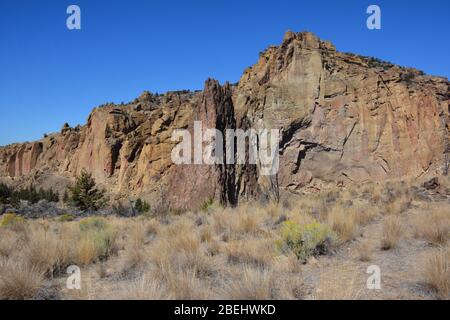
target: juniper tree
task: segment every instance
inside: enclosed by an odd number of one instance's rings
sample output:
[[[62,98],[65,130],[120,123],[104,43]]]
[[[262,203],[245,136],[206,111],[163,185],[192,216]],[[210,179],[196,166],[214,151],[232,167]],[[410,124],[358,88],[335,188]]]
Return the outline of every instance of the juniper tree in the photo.
[[[10,188],[5,184],[1,183],[0,186],[0,203],[5,204],[9,202],[9,198],[11,197],[12,192]]]
[[[74,206],[83,211],[90,210],[98,210],[106,205],[105,190],[97,188],[95,180],[92,175],[84,170],[82,170],[80,174],[77,178],[75,185],[69,187],[70,197],[70,201]]]
[[[70,198],[67,190],[64,191],[63,199],[63,203],[68,204],[70,202]]]
[[[135,203],[134,208],[136,210],[140,213],[145,213],[149,211],[150,209],[150,205],[146,202],[138,198]]]

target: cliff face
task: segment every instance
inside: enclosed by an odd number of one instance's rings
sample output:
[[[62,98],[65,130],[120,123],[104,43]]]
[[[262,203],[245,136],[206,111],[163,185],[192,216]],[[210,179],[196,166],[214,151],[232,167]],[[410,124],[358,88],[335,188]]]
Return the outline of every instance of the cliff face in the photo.
[[[403,68],[374,59],[337,52],[333,45],[319,39],[310,33],[297,33],[287,32],[280,46],[269,48],[261,54],[258,63],[246,70],[237,86],[219,85],[217,81],[208,80],[202,92],[172,92],[159,97],[146,92],[130,104],[122,105],[107,105],[94,109],[85,126],[74,128],[64,127],[60,133],[50,135],[37,142],[11,145],[0,149],[0,179],[12,184],[57,185],[62,187],[73,179],[84,167],[117,198],[141,196],[150,200],[165,193],[165,201],[173,207],[196,208],[208,198],[215,198],[226,204],[235,204],[241,199],[260,197],[276,197],[280,190],[296,191],[309,188],[315,189],[326,183],[363,183],[367,181],[384,181],[392,179],[417,178],[446,173],[450,149],[449,80],[427,76],[416,70]],[[280,169],[277,176],[262,176],[259,165],[176,165],[171,161],[171,152],[176,143],[170,139],[175,129],[187,129],[192,133],[195,120],[202,121],[204,128],[231,129],[267,128],[280,130]]]
[[[270,48],[262,54],[257,64],[245,71],[237,88],[235,105],[238,118],[267,127],[277,127],[282,128],[280,186],[290,189],[296,189],[310,185],[314,180],[351,182],[378,181],[407,177],[418,177],[426,173],[438,174],[443,171],[445,154],[449,152],[449,82],[445,79],[423,75],[419,71],[403,68],[373,59],[337,52],[331,43],[321,41],[309,33],[295,34],[288,31],[281,46]]]

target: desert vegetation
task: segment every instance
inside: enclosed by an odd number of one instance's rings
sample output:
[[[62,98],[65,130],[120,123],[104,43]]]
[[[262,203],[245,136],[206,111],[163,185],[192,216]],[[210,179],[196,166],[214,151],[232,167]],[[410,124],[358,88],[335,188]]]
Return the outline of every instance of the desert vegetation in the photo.
[[[135,217],[127,218],[111,215],[106,217],[63,215],[50,219],[29,219],[11,213],[0,216],[0,299],[297,299],[355,299],[392,298],[449,299],[449,247],[450,215],[448,201],[425,201],[414,194],[413,189],[402,184],[392,185],[369,185],[359,188],[334,187],[321,192],[284,195],[280,203],[264,202],[241,203],[237,208],[224,208],[210,200],[197,210],[183,213],[156,215],[149,211],[150,205],[142,200],[136,201],[135,210],[141,214]],[[366,268],[371,265],[379,265],[382,271],[382,290],[368,290]],[[81,290],[70,290],[66,287],[67,269],[71,264],[81,267]],[[86,175],[84,179],[89,191],[97,188]],[[102,191],[92,192],[97,201],[104,201]],[[73,192],[82,202],[83,186],[79,185],[78,191]],[[83,205],[89,208],[93,202],[85,201]]]
[[[0,204],[10,204],[14,206],[17,206],[20,200],[24,200],[34,204],[41,200],[45,200],[51,202],[56,202],[60,201],[58,192],[54,192],[52,188],[48,189],[39,188],[38,190],[32,186],[26,188],[22,188],[14,189],[3,183],[0,183]]]

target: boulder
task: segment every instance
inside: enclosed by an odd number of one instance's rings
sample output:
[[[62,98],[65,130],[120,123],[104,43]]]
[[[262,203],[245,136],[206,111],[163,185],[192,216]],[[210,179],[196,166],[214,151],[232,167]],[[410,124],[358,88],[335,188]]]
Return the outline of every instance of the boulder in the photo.
[[[437,189],[440,185],[437,177],[435,177],[430,180],[425,182],[422,186],[427,190],[433,190]]]

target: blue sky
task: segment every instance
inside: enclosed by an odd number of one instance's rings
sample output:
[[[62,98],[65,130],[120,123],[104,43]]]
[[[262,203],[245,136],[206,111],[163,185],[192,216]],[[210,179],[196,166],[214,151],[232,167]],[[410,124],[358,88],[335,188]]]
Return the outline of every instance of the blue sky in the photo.
[[[342,1],[264,0],[167,0],[163,1],[113,0],[0,0],[0,145],[38,139],[45,133],[58,131],[66,120],[72,125],[84,124],[92,108],[106,102],[131,101],[144,90],[159,92],[182,89],[201,89],[205,80],[209,77],[232,82],[238,81],[244,69],[257,61],[258,53],[270,45],[280,43],[285,30],[312,31],[322,38],[333,42],[339,50],[373,56],[405,66],[412,66],[434,75],[450,77],[450,18],[450,0],[395,0],[383,1],[348,0]],[[382,12],[382,30],[373,31],[366,29],[366,8],[371,4],[380,5]],[[81,7],[82,30],[70,31],[66,28],[66,9],[72,3]]]

